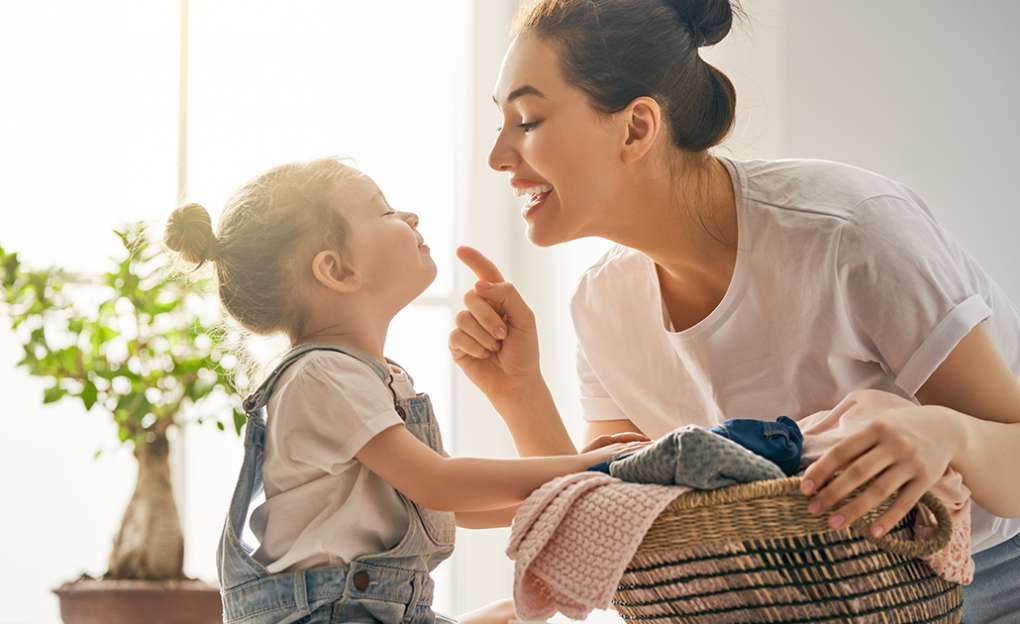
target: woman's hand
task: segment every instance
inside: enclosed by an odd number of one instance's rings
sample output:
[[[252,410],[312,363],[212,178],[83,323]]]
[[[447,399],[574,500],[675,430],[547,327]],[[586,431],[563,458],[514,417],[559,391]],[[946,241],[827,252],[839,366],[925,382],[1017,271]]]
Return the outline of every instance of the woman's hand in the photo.
[[[645,440],[640,441],[618,442],[612,442],[598,447],[591,450],[585,450],[577,456],[583,458],[582,462],[585,468],[603,462],[610,461],[617,456],[626,453],[631,453],[639,450],[644,447],[648,446],[652,442]]]
[[[478,251],[470,247],[458,247],[457,257],[474,272],[480,281],[464,297],[465,308],[456,314],[456,327],[450,334],[448,344],[453,359],[473,383],[490,398],[522,390],[541,377],[537,333],[534,314],[511,283],[505,281],[495,264]]]
[[[938,410],[925,406],[890,410],[884,412],[873,421],[831,448],[806,470],[801,487],[803,493],[809,495],[817,492],[809,506],[809,511],[817,515],[833,507],[861,485],[869,484],[855,500],[840,507],[829,518],[829,525],[837,529],[851,524],[895,493],[896,497],[890,508],[869,528],[874,537],[882,536],[898,523],[942,476],[956,453],[956,436]]]
[[[633,432],[623,432],[609,435],[601,435],[593,439],[588,445],[583,448],[581,452],[584,453],[601,448],[610,444],[618,443],[637,442],[650,442],[650,438],[641,433]]]

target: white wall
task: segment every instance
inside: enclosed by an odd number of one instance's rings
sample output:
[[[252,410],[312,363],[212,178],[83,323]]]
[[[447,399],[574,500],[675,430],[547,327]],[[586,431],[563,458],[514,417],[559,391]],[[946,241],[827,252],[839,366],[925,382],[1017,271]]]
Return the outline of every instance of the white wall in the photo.
[[[1020,4],[1012,0],[985,0],[969,3],[940,0],[856,0],[789,0],[785,3],[786,33],[782,63],[786,73],[782,123],[785,147],[790,155],[840,160],[874,170],[911,185],[925,200],[943,224],[1002,286],[1015,302],[1020,303],[1019,201],[1013,188],[1020,159],[1020,117],[1020,46],[1014,29],[1020,20]]]

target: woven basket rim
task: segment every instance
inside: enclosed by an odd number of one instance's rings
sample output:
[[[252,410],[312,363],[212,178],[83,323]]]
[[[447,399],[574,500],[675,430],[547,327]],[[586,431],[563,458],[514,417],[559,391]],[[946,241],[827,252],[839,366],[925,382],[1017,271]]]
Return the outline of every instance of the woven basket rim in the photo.
[[[805,510],[807,497],[799,491],[803,479],[800,475],[786,478],[766,480],[734,485],[712,490],[691,490],[678,495],[661,513],[678,513],[697,508],[768,499],[794,494],[805,497]],[[874,542],[884,550],[891,553],[911,557],[927,556],[944,548],[951,538],[952,524],[948,511],[939,499],[930,493],[925,493],[920,501],[933,512],[938,522],[936,534],[929,539],[908,541],[894,537],[890,531],[878,538],[873,537],[868,529],[867,514],[852,524],[852,529],[858,534]]]

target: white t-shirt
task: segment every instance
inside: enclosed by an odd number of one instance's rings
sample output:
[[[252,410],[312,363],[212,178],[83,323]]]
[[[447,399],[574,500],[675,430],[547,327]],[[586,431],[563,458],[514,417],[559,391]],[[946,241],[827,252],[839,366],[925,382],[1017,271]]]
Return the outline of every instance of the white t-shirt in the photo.
[[[583,275],[571,304],[578,344],[578,369],[583,417],[587,420],[629,419],[653,438],[687,423],[711,426],[727,418],[773,419],[781,414],[796,419],[836,405],[849,391],[865,388],[885,390],[910,399],[967,333],[982,322],[1014,374],[1020,375],[1020,314],[1001,289],[936,222],[921,199],[906,186],[865,170],[832,162],[812,160],[738,161],[723,158],[734,184],[738,225],[738,250],[731,284],[717,308],[693,327],[675,333],[665,309],[653,260],[638,251],[617,245]],[[997,518],[975,505],[973,531],[974,552],[989,548],[1020,532],[1020,521]]]
[[[281,374],[267,407],[266,452],[263,467],[266,501],[252,513],[251,528],[261,545],[253,557],[273,573],[315,567],[343,565],[359,555],[384,551],[396,545],[405,534],[408,524],[407,512],[395,489],[358,461],[355,456],[374,435],[403,421],[395,410],[390,390],[369,366],[350,356],[328,351],[312,351],[302,356]],[[390,366],[394,378],[392,386],[400,399],[416,396],[407,374],[398,367]]]

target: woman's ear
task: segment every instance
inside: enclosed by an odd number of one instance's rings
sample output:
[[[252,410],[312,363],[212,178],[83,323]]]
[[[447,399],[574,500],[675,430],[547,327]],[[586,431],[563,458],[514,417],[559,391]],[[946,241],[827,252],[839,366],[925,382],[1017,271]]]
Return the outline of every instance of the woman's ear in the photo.
[[[312,260],[312,273],[315,280],[322,286],[340,293],[350,293],[355,292],[361,288],[362,284],[360,276],[353,266],[347,263],[338,251],[332,250],[324,250],[317,253]]]
[[[634,163],[639,161],[651,150],[663,128],[662,110],[658,103],[651,97],[643,96],[635,99],[624,109],[618,113],[622,118],[626,131],[621,155],[625,163]]]

